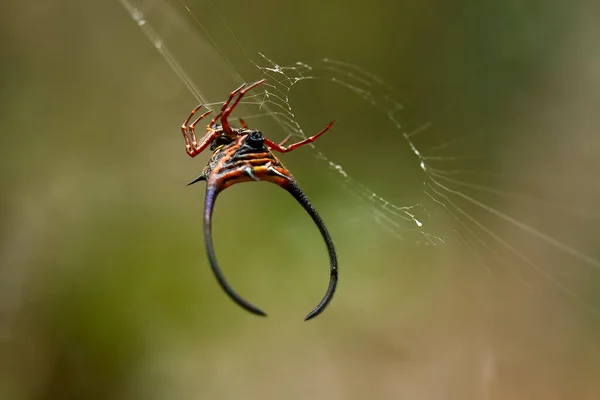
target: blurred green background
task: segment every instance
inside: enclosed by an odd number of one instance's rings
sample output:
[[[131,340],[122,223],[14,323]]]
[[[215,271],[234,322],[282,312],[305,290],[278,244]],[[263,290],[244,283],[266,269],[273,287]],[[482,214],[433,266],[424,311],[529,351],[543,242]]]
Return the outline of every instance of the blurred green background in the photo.
[[[225,2],[187,1],[197,24],[179,1],[131,1],[145,10],[177,10],[182,18],[157,18],[158,35],[165,39],[207,100],[219,103],[243,80],[252,81],[263,76],[249,61],[260,51],[283,66],[333,57],[377,74],[400,92],[407,105],[400,118],[406,132],[432,121],[433,126],[412,138],[419,149],[442,149],[435,154],[453,161],[431,165],[447,170],[487,171],[461,178],[472,185],[487,185],[487,192],[462,185],[457,190],[525,224],[526,230],[458,196],[436,203],[422,193],[428,181],[402,135],[384,115],[338,85],[317,80],[301,84],[290,93],[290,103],[305,132],[316,132],[334,117],[338,121],[332,132],[320,139],[317,148],[359,182],[399,206],[427,201],[433,233],[449,243],[435,248],[400,239],[379,224],[373,213],[381,208],[359,201],[343,180],[307,148],[282,157],[323,216],[338,250],[341,283],[330,307],[316,320],[305,324],[302,317],[319,301],[326,287],[328,262],[322,239],[307,215],[284,191],[270,184],[237,185],[220,196],[215,215],[215,240],[219,261],[230,282],[239,292],[270,314],[263,320],[243,312],[221,292],[207,264],[202,235],[203,185],[184,186],[203,169],[207,156],[188,159],[178,127],[197,102],[118,1],[7,2],[1,6],[0,233],[0,399],[331,399],[400,398],[443,399],[589,399],[599,397],[598,300],[598,187],[600,76],[598,2],[439,1],[353,1]],[[285,137],[267,117],[252,122],[274,139]]]

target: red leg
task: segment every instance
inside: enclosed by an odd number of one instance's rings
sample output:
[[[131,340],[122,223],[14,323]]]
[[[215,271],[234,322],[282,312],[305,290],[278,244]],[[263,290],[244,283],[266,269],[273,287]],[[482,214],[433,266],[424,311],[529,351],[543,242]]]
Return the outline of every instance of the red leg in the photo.
[[[212,111],[209,110],[198,117],[189,127],[189,131],[191,138],[191,143],[194,148],[196,147],[198,143],[196,138],[195,129],[196,124],[206,116],[212,112]]]
[[[212,128],[217,121],[223,114],[230,102],[232,101],[233,97],[245,87],[246,83],[244,83],[239,87],[232,92],[230,94],[227,100],[223,105],[220,112],[215,116],[209,124],[209,128]]]
[[[213,111],[208,111],[203,114],[192,123],[190,131],[188,125],[191,119],[195,114],[202,106],[202,104],[195,107],[182,125],[181,128],[186,144],[186,152],[192,157],[199,153],[195,149],[198,147],[194,129],[193,129],[196,123],[207,115]],[[204,142],[209,134],[207,133],[202,139]]]
[[[201,104],[192,110],[192,111],[185,121],[183,123],[181,127],[181,130],[183,134],[186,144],[186,149],[191,149],[191,145],[190,140],[188,136],[187,126],[192,117],[203,105]]]
[[[265,78],[252,84],[250,86],[244,87],[246,85],[243,85],[231,94],[227,102],[223,106],[222,110],[221,123],[225,131],[232,134],[231,128],[227,120],[229,116],[233,111],[247,92],[257,86],[265,82]],[[239,90],[239,95],[233,103],[229,107],[229,103],[234,94],[238,92]]]
[[[266,138],[264,140],[265,144],[270,148],[276,151],[284,153],[289,152],[295,149],[308,143],[311,143],[318,139],[318,138],[331,128],[335,121],[335,120],[329,123],[324,129],[315,135],[308,138],[299,142],[293,144],[287,147],[283,147],[282,145],[279,145]]]
[[[202,138],[201,142],[190,148],[187,152],[192,158],[199,154],[211,144],[219,135],[219,131],[211,130]]]

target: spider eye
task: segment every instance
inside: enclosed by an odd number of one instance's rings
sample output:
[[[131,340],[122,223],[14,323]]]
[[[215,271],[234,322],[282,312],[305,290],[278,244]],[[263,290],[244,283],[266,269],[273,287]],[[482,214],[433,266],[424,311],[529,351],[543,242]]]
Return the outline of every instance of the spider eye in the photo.
[[[249,145],[253,148],[254,148],[258,149],[263,147],[264,143],[264,139],[262,133],[258,131],[253,131],[248,135],[247,140],[248,145]]]

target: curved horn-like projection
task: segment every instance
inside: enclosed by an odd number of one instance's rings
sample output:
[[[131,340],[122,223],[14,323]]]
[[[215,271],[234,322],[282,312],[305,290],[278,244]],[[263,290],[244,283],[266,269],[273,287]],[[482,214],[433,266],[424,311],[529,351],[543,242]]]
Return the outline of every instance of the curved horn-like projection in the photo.
[[[261,316],[268,316],[265,312],[245,300],[238,294],[231,287],[227,282],[220,269],[216,257],[212,237],[212,216],[215,202],[219,192],[215,187],[208,184],[206,194],[204,216],[204,231],[206,251],[210,262],[211,268],[217,280],[222,288],[234,302],[251,313]]]
[[[306,195],[293,179],[283,187],[298,201],[311,217],[320,231],[326,244],[330,260],[330,281],[326,292],[323,298],[317,306],[305,317],[305,322],[317,316],[324,311],[332,299],[336,289],[338,277],[338,271],[337,258],[333,242],[320,216]]]
[[[318,213],[305,194],[295,181],[290,181],[286,184],[281,186],[289,192],[307,212],[311,217],[320,231],[326,244],[330,262],[330,281],[326,292],[324,296],[317,306],[305,317],[305,322],[321,314],[333,298],[337,286],[338,274],[337,258],[333,242],[323,222]],[[215,202],[219,192],[217,188],[210,185],[207,188],[204,215],[204,232],[206,249],[213,273],[222,288],[234,302],[251,313],[261,316],[267,316],[267,314],[257,307],[245,300],[233,290],[227,282],[220,269],[216,257],[212,237],[212,216]]]

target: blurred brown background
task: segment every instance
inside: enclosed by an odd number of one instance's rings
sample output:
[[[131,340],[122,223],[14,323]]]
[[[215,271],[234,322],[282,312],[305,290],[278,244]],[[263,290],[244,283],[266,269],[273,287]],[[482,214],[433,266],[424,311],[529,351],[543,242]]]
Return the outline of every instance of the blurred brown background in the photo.
[[[447,241],[447,245],[425,246],[403,239],[406,222],[391,232],[380,225],[372,212],[382,211],[385,220],[394,218],[376,205],[360,201],[310,148],[282,157],[322,214],[334,239],[340,262],[340,285],[334,301],[322,316],[307,324],[301,320],[326,290],[327,255],[313,223],[285,192],[272,185],[239,185],[224,193],[217,204],[214,235],[220,263],[234,288],[270,314],[263,320],[239,310],[219,289],[208,267],[202,237],[203,185],[184,186],[202,170],[206,157],[187,158],[178,127],[197,102],[118,1],[6,1],[1,5],[0,232],[0,399],[366,399],[600,399],[600,353],[598,348],[600,263],[598,199],[600,72],[600,11],[597,2],[393,1],[188,2],[196,24],[179,1],[130,1],[142,10],[158,10],[152,22],[207,100],[219,103],[243,80],[253,81],[263,76],[249,61],[259,51],[282,65],[331,57],[374,72],[398,90],[407,107],[399,117],[407,132],[431,121],[432,126],[412,138],[420,150],[437,149],[428,166],[445,171],[471,171],[454,177],[464,183],[442,189],[425,175],[403,137],[386,116],[340,86],[314,79],[292,90],[289,101],[305,132],[315,132],[335,117],[337,126],[316,147],[359,182],[397,205],[426,204],[431,232]],[[284,136],[266,116],[253,122],[272,138]],[[176,10],[182,18],[162,18],[160,10]]]

